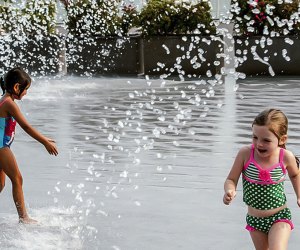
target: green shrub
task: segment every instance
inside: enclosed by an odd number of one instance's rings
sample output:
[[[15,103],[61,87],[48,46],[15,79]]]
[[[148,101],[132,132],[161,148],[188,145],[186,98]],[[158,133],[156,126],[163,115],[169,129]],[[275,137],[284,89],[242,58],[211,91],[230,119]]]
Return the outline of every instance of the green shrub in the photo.
[[[27,0],[26,3],[25,8],[23,11],[24,14],[28,23],[24,26],[24,29],[26,33],[33,35],[47,35],[53,33],[55,33],[56,19],[56,1],[54,0]]]
[[[70,0],[67,6],[67,26],[69,31],[72,35],[81,36],[105,36],[116,35],[120,32],[119,21],[118,12],[119,14],[119,0]]]
[[[298,8],[299,4],[299,0],[291,0],[290,2],[282,0],[252,0],[248,1],[244,0],[231,0],[231,10],[232,16],[234,23],[234,30],[237,35],[290,35],[299,33],[299,23],[298,19],[299,17]]]
[[[20,19],[21,15],[21,14],[20,10],[16,8],[10,3],[13,3],[9,0],[5,0],[3,4],[1,5],[0,6],[0,29],[5,32],[10,32],[16,30],[17,24]]]
[[[28,35],[34,35],[38,34],[45,35],[55,32],[56,19],[56,1],[52,0],[27,0],[26,3],[25,8],[21,10],[17,7],[9,0],[8,0],[2,5],[0,5],[0,28],[6,32],[13,33],[24,33]]]
[[[212,19],[211,12],[211,7],[208,2],[199,0],[191,2],[192,1],[172,0],[149,0],[147,4],[143,7],[139,16],[139,25],[142,29],[142,33],[145,35],[160,35],[183,34],[189,34],[193,33],[200,34],[210,34],[215,33],[215,26]]]
[[[122,9],[121,15],[119,19],[120,26],[122,34],[125,35],[127,34],[130,29],[138,24],[138,13],[136,7],[132,5],[124,5]]]

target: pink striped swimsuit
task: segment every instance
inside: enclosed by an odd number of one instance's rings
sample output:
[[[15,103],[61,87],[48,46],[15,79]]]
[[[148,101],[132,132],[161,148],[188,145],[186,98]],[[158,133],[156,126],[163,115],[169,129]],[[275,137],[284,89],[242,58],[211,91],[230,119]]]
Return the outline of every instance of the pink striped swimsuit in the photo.
[[[245,165],[242,172],[243,180],[243,200],[247,205],[257,209],[266,210],[277,208],[283,206],[286,202],[286,196],[284,192],[284,182],[286,174],[286,169],[283,163],[284,149],[280,149],[279,162],[272,166],[266,169],[261,168],[254,158],[254,147],[252,144],[251,155],[249,161]]]

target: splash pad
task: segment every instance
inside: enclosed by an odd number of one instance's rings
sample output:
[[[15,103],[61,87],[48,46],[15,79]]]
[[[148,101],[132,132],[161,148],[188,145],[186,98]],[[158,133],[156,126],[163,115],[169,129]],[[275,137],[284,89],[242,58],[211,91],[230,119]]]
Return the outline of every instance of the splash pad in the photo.
[[[280,106],[289,116],[291,124],[289,146],[292,151],[298,152],[297,127],[299,116],[297,98],[291,104],[290,95],[298,96],[297,78],[256,78],[239,80],[243,75],[227,67],[223,72],[197,77],[182,75],[173,79],[148,76],[138,77],[88,77],[64,76],[36,77],[29,94],[20,105],[28,120],[39,129],[57,140],[60,154],[56,159],[50,158],[41,148],[19,129],[13,149],[24,177],[25,199],[31,215],[40,221],[40,225],[34,227],[18,225],[10,191],[9,181],[1,194],[0,223],[3,233],[0,239],[1,245],[9,249],[91,249],[198,249],[241,249],[250,242],[247,234],[240,234],[245,209],[238,199],[234,208],[227,212],[221,202],[223,181],[234,155],[242,143],[248,143],[250,135],[248,125],[256,112],[266,106]],[[293,233],[290,248],[296,250],[299,243]],[[234,234],[242,236],[236,241],[225,241]],[[232,35],[224,29],[220,29],[229,40]],[[224,46],[229,52],[233,49],[229,41]],[[223,54],[227,66],[232,59]],[[296,214],[293,220],[297,226],[300,219]],[[292,186],[287,184],[288,193],[292,196]],[[296,211],[296,207],[291,203],[291,208]],[[175,60],[174,69],[179,64]],[[182,54],[188,55],[185,49]]]

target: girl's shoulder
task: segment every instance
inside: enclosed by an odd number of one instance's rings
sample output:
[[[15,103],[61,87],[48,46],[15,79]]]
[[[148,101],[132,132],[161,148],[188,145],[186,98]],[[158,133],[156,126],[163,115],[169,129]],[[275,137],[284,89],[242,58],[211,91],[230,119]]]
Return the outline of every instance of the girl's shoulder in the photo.
[[[12,102],[11,98],[7,97],[6,98],[5,96],[1,98],[0,101],[0,110],[6,109],[6,107],[10,105],[11,100]]]
[[[247,155],[250,155],[252,150],[252,144],[250,145],[246,145],[241,148],[240,147],[239,153]]]
[[[10,96],[3,96],[0,100],[0,106],[4,104],[10,103],[14,103],[14,102]]]
[[[285,149],[284,151],[283,162],[284,166],[285,166],[289,173],[290,174],[292,174],[294,172],[298,172],[299,170],[297,161],[298,157],[297,159],[294,154],[290,151]]]
[[[12,98],[8,96],[5,96],[0,99],[0,117],[5,117],[9,115],[10,111],[14,109],[16,104]]]
[[[246,145],[241,148],[240,149],[238,153],[239,157],[240,157],[245,161],[243,162],[247,162],[250,158],[252,150],[252,145]]]
[[[0,107],[8,101],[8,98],[6,97],[2,97],[0,100]]]
[[[5,96],[1,98],[0,101],[0,105],[2,105],[2,104],[7,106],[16,105],[17,105],[13,99],[9,96]]]
[[[283,155],[284,162],[289,162],[290,160],[294,160],[295,158],[295,156],[292,151],[285,149],[284,150],[284,157]]]

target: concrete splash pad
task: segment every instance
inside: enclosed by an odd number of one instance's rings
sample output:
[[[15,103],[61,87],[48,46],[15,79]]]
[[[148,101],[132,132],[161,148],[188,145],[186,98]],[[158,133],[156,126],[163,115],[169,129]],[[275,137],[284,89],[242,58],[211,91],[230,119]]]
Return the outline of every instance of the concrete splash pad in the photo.
[[[222,204],[223,184],[239,146],[251,143],[251,123],[254,116],[265,107],[279,107],[286,113],[290,121],[288,148],[297,155],[300,151],[298,124],[300,123],[299,101],[300,89],[297,78],[256,78],[239,81],[237,92],[222,85],[214,86],[212,95],[202,94],[207,87],[193,81],[183,82],[121,78],[70,78],[37,79],[20,105],[28,120],[42,132],[56,140],[60,151],[59,156],[55,158],[48,155],[41,145],[35,142],[19,128],[12,149],[14,151],[24,178],[24,191],[29,213],[41,223],[37,226],[25,226],[17,224],[17,217],[11,195],[11,186],[8,179],[4,192],[0,194],[0,241],[2,249],[100,249],[145,250],[168,249],[244,250],[253,248],[248,232],[244,230],[246,209],[242,201],[240,187],[236,201],[229,207]],[[300,243],[299,234],[300,217],[291,183],[287,180],[286,189],[295,227],[291,237],[289,250],[297,250]]]

